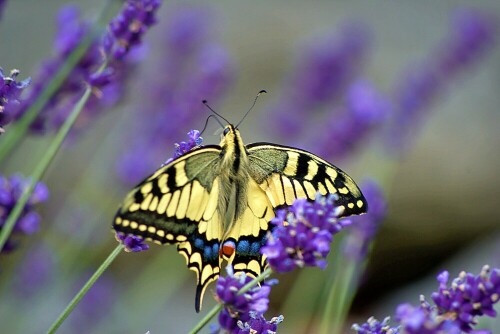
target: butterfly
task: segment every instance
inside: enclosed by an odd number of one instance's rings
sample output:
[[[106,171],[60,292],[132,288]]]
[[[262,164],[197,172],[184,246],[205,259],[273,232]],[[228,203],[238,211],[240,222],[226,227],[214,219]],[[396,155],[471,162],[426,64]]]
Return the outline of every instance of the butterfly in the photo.
[[[336,204],[344,209],[342,216],[362,214],[367,211],[367,203],[362,193],[351,177],[335,166],[313,154],[296,148],[267,143],[256,143],[244,145],[238,129],[230,123],[224,128],[220,144],[198,147],[177,158],[159,169],[129,192],[114,219],[113,227],[116,232],[137,236],[159,244],[176,244],[179,253],[186,258],[188,268],[196,273],[197,280],[195,308],[198,313],[207,285],[218,278],[223,260],[232,264],[235,272],[243,272],[256,277],[267,267],[266,258],[260,254],[260,248],[265,244],[271,221],[275,216],[275,210],[290,205],[298,198],[315,199],[317,192],[323,195],[335,193],[339,196]]]

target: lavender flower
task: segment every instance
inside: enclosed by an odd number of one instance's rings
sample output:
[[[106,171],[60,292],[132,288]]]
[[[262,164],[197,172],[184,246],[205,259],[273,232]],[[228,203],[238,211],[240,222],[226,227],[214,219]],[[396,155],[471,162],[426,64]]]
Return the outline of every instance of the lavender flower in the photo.
[[[39,182],[35,186],[33,193],[25,206],[21,215],[14,227],[14,232],[21,234],[30,235],[38,231],[41,219],[40,215],[34,211],[34,207],[38,204],[44,202],[48,199],[49,195],[48,189],[43,183]],[[0,228],[4,225],[16,203],[22,195],[24,190],[28,187],[29,180],[24,178],[20,175],[17,174],[7,178],[0,176]],[[15,243],[10,238],[5,245],[2,251],[10,251],[15,247]]]
[[[156,13],[161,3],[161,0],[127,0],[124,4],[122,9],[118,16],[113,19],[109,25],[109,31],[104,37],[103,47],[108,57],[116,59],[123,59],[131,48],[140,44],[142,37],[149,28],[156,23]]]
[[[325,197],[318,194],[314,202],[309,202],[304,199],[298,199],[286,210],[279,210],[271,222],[275,227],[266,244],[261,251],[267,258],[269,264],[275,272],[288,272],[298,267],[311,266],[317,266],[324,270],[327,264],[325,259],[330,250],[330,244],[333,239],[333,235],[352,223],[348,220],[337,220],[343,211],[335,205],[336,195],[329,195]]]
[[[349,86],[346,93],[344,105],[337,110],[333,112],[329,118],[323,131],[318,131],[318,137],[311,141],[317,146],[316,151],[321,153],[321,156],[332,157],[340,159],[353,152],[357,147],[366,142],[370,134],[382,124],[386,121],[391,109],[391,105],[388,99],[382,94],[369,82],[365,80],[358,80]]]
[[[270,285],[275,284],[275,281],[267,282],[261,286],[255,286],[248,291],[242,294],[237,293],[253,279],[242,272],[235,275],[231,266],[227,266],[227,277],[219,277],[216,287],[216,300],[224,305],[224,309],[220,312],[218,317],[219,327],[213,329],[211,333],[219,333],[223,332],[236,333],[250,333],[246,330],[261,328],[258,333],[266,333],[265,330],[275,330],[275,326],[279,323],[277,320],[266,321],[263,315],[267,310],[269,301]]]
[[[9,76],[5,76],[2,68],[0,66],[0,134],[4,132],[3,126],[9,123],[12,119],[20,103],[20,98],[21,94],[26,87],[31,83],[31,77],[19,82],[16,79],[20,72],[15,69],[11,71]]]
[[[479,275],[462,272],[448,287],[449,273],[445,270],[436,277],[439,283],[439,290],[430,296],[436,305],[429,304],[421,295],[421,305],[416,307],[406,303],[399,305],[396,311],[396,319],[400,324],[399,330],[401,334],[458,334],[463,332],[467,333],[484,334],[491,332],[484,330],[477,330],[472,327],[477,325],[476,318],[483,315],[496,316],[496,312],[493,307],[500,299],[500,269],[490,270],[489,266],[484,266]],[[386,333],[380,330],[389,324],[387,318],[381,325],[371,317],[368,322],[360,326],[356,324],[352,327],[360,334]]]
[[[149,249],[149,245],[144,243],[143,239],[137,236],[130,235],[126,235],[122,233],[116,233],[115,236],[117,240],[118,241],[122,243],[125,247],[125,251],[128,252],[139,252],[144,251]]]
[[[409,141],[428,110],[441,94],[459,74],[466,71],[473,65],[481,61],[486,53],[496,42],[496,36],[497,28],[489,15],[480,11],[468,8],[459,8],[452,19],[451,30],[449,36],[437,46],[435,50],[418,66],[414,66],[405,71],[401,77],[396,83],[394,91],[396,104],[395,113],[388,140],[388,146],[399,151],[408,145]]]
[[[448,287],[449,272],[445,271],[438,275],[439,291],[432,293],[431,297],[436,305],[439,314],[447,318],[451,316],[459,325],[461,330],[468,332],[472,331],[472,326],[477,324],[475,320],[477,316],[486,315],[492,317],[496,317],[496,312],[492,306],[500,300],[500,269],[494,269],[491,272],[489,266],[484,266],[479,275],[474,275],[470,273],[461,272],[458,277],[453,280],[450,287]]]
[[[343,90],[345,86],[361,69],[361,64],[367,53],[371,38],[368,28],[360,23],[349,22],[340,27],[340,34],[330,34],[306,47],[305,53],[300,56],[295,69],[285,85],[284,92],[280,100],[266,115],[272,115],[273,119],[272,124],[280,124],[272,131],[278,131],[283,137],[291,133],[297,134],[304,126],[304,115],[308,117],[322,105],[332,102]]]
[[[159,165],[165,158],[165,147],[169,146],[174,138],[179,138],[188,130],[194,118],[199,114],[206,115],[206,109],[200,101],[207,99],[212,103],[218,100],[231,81],[232,73],[232,65],[227,51],[207,38],[211,27],[210,15],[201,7],[178,6],[171,9],[168,25],[162,47],[166,51],[161,58],[162,63],[153,65],[155,74],[160,70],[170,74],[165,76],[154,75],[155,81],[149,90],[143,94],[148,97],[141,101],[140,116],[144,120],[143,113],[147,114],[146,121],[136,124],[140,128],[134,131],[140,134],[132,145],[127,145],[126,151],[117,161],[118,174],[122,180],[128,184],[134,184],[138,182]]]
[[[49,282],[53,282],[56,274],[56,258],[52,249],[43,244],[30,249],[26,255],[24,260],[19,263],[16,274],[16,279],[14,283],[14,288],[19,297],[25,300],[32,298],[43,290]]]
[[[387,206],[385,198],[381,188],[374,180],[368,180],[363,183],[361,187],[367,201],[370,205],[370,210],[365,215],[352,217],[353,225],[348,228],[347,236],[343,241],[343,251],[346,257],[356,261],[362,261],[366,257],[370,245],[377,233],[381,224],[385,218],[387,211]]]
[[[256,334],[260,333],[265,334],[276,334],[278,325],[285,319],[282,315],[275,317],[271,318],[268,322],[263,315],[254,312],[250,312],[250,320],[244,323],[241,321],[237,321],[238,329],[234,332],[240,334]]]
[[[352,327],[353,330],[357,331],[358,334],[399,334],[399,327],[391,327],[389,324],[391,318],[387,317],[381,322],[374,318],[375,317],[370,317],[367,322],[361,325],[355,324]]]
[[[174,155],[163,163],[162,166],[163,166],[169,163],[175,159],[183,155],[189,151],[195,148],[200,147],[203,140],[204,139],[200,136],[200,132],[197,130],[192,130],[187,133],[189,139],[187,142],[183,141],[174,144],[175,148],[175,150]]]
[[[91,85],[94,89],[94,93],[90,98],[75,125],[75,131],[84,129],[90,121],[104,109],[114,106],[122,97],[126,86],[126,78],[130,75],[138,59],[132,56],[124,57],[130,54],[131,49],[139,45],[142,36],[155,21],[154,15],[159,5],[155,0],[128,0],[124,6],[124,10],[111,22],[109,31],[104,38],[97,38],[93,41],[84,55],[76,65],[57,91],[46,104],[30,128],[33,132],[40,133],[58,129],[62,125],[87,86]],[[83,41],[91,34],[91,23],[82,19],[78,7],[69,5],[62,8],[58,15],[57,22],[58,30],[54,44],[54,56],[43,63],[35,80],[36,84],[31,89],[27,98],[14,116],[14,120],[20,118],[40,95],[49,81],[61,68],[69,55],[82,45]],[[101,72],[97,72],[105,60],[107,54],[107,68]]]

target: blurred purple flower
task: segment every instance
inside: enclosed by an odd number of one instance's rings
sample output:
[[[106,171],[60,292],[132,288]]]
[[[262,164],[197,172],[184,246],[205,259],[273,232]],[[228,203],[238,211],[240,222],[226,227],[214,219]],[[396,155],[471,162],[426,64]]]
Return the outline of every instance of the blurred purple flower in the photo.
[[[6,0],[0,0],[0,18],[2,17],[5,5],[6,4]]]
[[[29,179],[26,179],[17,174],[12,176],[8,179],[0,175],[0,229],[5,223],[15,205],[22,195],[29,183]],[[34,211],[34,206],[47,200],[49,196],[49,193],[47,188],[42,182],[37,183],[31,196],[24,208],[22,213],[19,219],[16,223],[13,231],[22,234],[30,235],[38,231],[41,219],[40,215]],[[2,251],[9,251],[15,248],[15,243],[10,239],[8,239]]]
[[[105,34],[103,44],[105,52],[110,59],[123,59],[132,47],[138,46],[141,42],[142,37],[149,28],[156,23],[156,13],[161,3],[161,0],[127,0],[124,4],[120,13],[110,22],[108,32]]]
[[[462,272],[448,287],[449,273],[445,270],[436,277],[439,283],[439,290],[431,295],[435,305],[428,303],[421,295],[421,305],[416,307],[406,303],[398,306],[395,319],[400,323],[399,330],[401,334],[455,334],[464,333],[484,334],[492,332],[485,330],[479,330],[472,328],[477,324],[476,317],[484,315],[495,317],[496,313],[493,307],[500,299],[500,269],[490,270],[489,266],[484,266],[479,275]],[[388,326],[388,317],[382,325],[370,318],[367,323],[360,326],[356,324],[352,327],[359,332],[357,334],[386,333],[378,329]]]
[[[497,27],[492,16],[481,11],[469,8],[459,8],[452,17],[451,30],[448,37],[437,46],[435,50],[418,66],[411,67],[397,80],[394,91],[395,109],[394,118],[390,130],[388,141],[388,146],[398,152],[406,147],[431,106],[456,78],[460,74],[481,61],[489,49],[496,44]]]
[[[370,317],[367,322],[361,325],[355,324],[351,328],[359,334],[399,334],[399,327],[392,327],[389,325],[390,317],[386,317],[382,322],[379,321],[373,317]]]
[[[131,48],[138,46],[142,35],[154,21],[155,1],[148,1],[130,0],[124,5],[125,9],[110,23],[110,29],[105,38],[96,38],[59,88],[50,98],[30,128],[32,132],[43,133],[56,130],[62,125],[89,84],[94,88],[92,95],[74,126],[74,131],[82,130],[87,127],[88,123],[105,109],[113,106],[123,97],[127,79],[130,75],[138,58],[130,54]],[[81,18],[80,10],[76,6],[68,5],[60,9],[57,18],[57,31],[54,43],[54,56],[42,63],[34,84],[27,97],[18,109],[13,118],[19,119],[40,95],[45,88],[47,84],[62,67],[68,56],[78,48],[89,35],[93,33],[91,23]],[[98,69],[105,63],[106,54],[104,50],[109,52],[106,69],[101,73],[97,73]],[[121,24],[127,25],[130,30],[126,38],[125,27],[120,26],[122,30],[117,27]],[[131,8],[138,11],[130,11]]]
[[[117,162],[118,175],[126,184],[136,184],[165,160],[166,147],[170,146],[173,140],[182,136],[190,127],[197,115],[206,115],[206,110],[201,101],[207,99],[212,103],[218,100],[231,81],[232,75],[232,64],[226,49],[211,41],[208,35],[211,30],[212,19],[203,6],[196,7],[186,6],[177,6],[170,9],[170,14],[166,36],[163,40],[163,47],[165,54],[161,58],[161,64],[154,65],[155,81],[144,93],[146,97],[141,102],[140,112],[141,122],[136,123],[138,128],[135,132],[140,134],[131,145],[127,145],[126,150]],[[169,74],[160,76],[156,75],[159,71]]]
[[[315,152],[319,152],[321,156],[330,157],[334,157],[339,160],[352,152],[359,146],[367,142],[369,135],[382,124],[387,120],[391,110],[391,105],[388,99],[377,90],[370,82],[363,80],[359,80],[349,86],[346,93],[344,105],[329,118],[322,131],[317,131],[318,135],[312,141],[316,147]]]
[[[358,22],[349,22],[341,26],[339,33],[330,34],[318,40],[303,48],[305,50],[300,56],[292,75],[284,85],[282,96],[277,104],[264,114],[269,115],[273,118],[272,124],[280,124],[272,131],[278,131],[281,136],[287,136],[291,133],[298,134],[304,127],[304,119],[308,119],[320,106],[333,101],[343,92],[344,88],[354,76],[360,72],[362,63],[366,56],[371,42],[371,33],[366,26]]]
[[[95,283],[84,296],[78,306],[63,325],[60,332],[64,332],[78,334],[85,334],[91,332],[93,327],[106,319],[116,300],[118,295],[116,280],[106,275],[102,275]],[[75,292],[85,283],[80,278],[75,285]]]
[[[3,126],[9,123],[12,119],[20,103],[20,97],[23,91],[31,82],[31,78],[28,78],[22,81],[15,81],[20,72],[15,69],[10,72],[9,76],[4,75],[3,69],[0,66],[0,134],[4,132]]]
[[[262,315],[267,311],[269,301],[270,285],[275,284],[276,281],[267,282],[260,286],[256,286],[242,294],[238,294],[239,290],[252,280],[252,278],[242,273],[234,274],[232,266],[227,266],[227,276],[222,276],[217,280],[216,291],[216,300],[225,306],[219,314],[218,320],[220,328],[214,328],[211,333],[216,333],[228,331],[231,333],[247,333],[239,331],[246,327],[244,324],[258,328],[273,327],[275,323],[268,323]]]
[[[365,215],[352,217],[353,225],[347,229],[347,235],[343,242],[343,252],[345,256],[355,261],[361,261],[365,259],[370,245],[374,239],[387,213],[387,204],[382,190],[378,184],[372,180],[368,180],[363,183],[361,188],[369,205],[369,210]]]
[[[132,235],[126,235],[122,233],[116,233],[115,237],[116,237],[117,241],[121,242],[125,247],[124,250],[127,252],[139,252],[144,251],[149,249],[149,245],[143,242],[145,241],[140,237]]]
[[[314,202],[309,202],[304,199],[298,199],[287,209],[278,210],[275,217],[271,222],[275,227],[269,237],[265,246],[261,248],[261,252],[266,256],[269,264],[275,272],[286,272],[306,266],[317,266],[323,269],[327,266],[326,257],[330,250],[330,244],[335,234],[352,222],[348,220],[337,220],[342,213],[341,209],[335,205],[336,195],[329,195],[325,197],[318,194]]]
[[[43,245],[38,245],[38,246],[30,250],[27,254],[24,261],[20,261],[16,276],[15,287],[16,292],[19,294],[19,297],[24,299],[32,297],[37,293],[43,291],[45,284],[49,283],[54,278],[55,272],[55,259],[51,249]]]

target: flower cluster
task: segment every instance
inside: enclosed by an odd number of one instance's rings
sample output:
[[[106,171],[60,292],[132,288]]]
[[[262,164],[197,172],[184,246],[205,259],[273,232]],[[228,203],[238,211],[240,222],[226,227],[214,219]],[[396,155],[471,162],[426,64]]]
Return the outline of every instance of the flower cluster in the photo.
[[[94,38],[81,58],[43,108],[30,128],[33,132],[40,133],[58,129],[62,125],[87,86],[91,85],[94,89],[94,93],[86,104],[81,116],[75,125],[76,130],[85,128],[89,121],[99,114],[103,108],[113,107],[122,98],[126,85],[126,77],[131,76],[136,60],[132,57],[125,57],[132,47],[138,46],[142,36],[149,26],[155,23],[154,15],[159,5],[158,1],[146,0],[127,0],[121,13],[111,22],[109,31],[104,38],[98,37]],[[76,6],[68,5],[61,9],[57,18],[57,33],[54,44],[54,55],[42,64],[38,74],[35,78],[35,82],[26,99],[17,110],[12,118],[17,119],[23,116],[28,109],[40,96],[49,82],[63,67],[67,60],[68,56],[84,45],[85,40],[95,33],[91,23],[81,18],[80,10]],[[99,70],[106,60],[107,64],[104,72]]]
[[[477,324],[476,320],[477,316],[487,315],[491,317],[496,316],[496,312],[492,306],[500,300],[500,269],[490,270],[489,266],[484,266],[479,275],[462,272],[448,287],[449,273],[445,271],[436,276],[439,283],[439,290],[430,296],[436,305],[429,304],[421,295],[421,305],[416,307],[409,304],[400,304],[396,311],[396,319],[400,324],[398,333],[405,334],[458,334],[463,332],[468,333],[489,333],[488,331],[476,330],[472,327]],[[388,333],[389,327],[387,318],[382,325],[372,318],[367,323],[360,326],[356,324],[352,327],[360,334],[371,334]]]
[[[128,53],[131,48],[140,44],[142,36],[149,28],[156,23],[156,13],[161,3],[161,0],[129,0],[125,2],[120,14],[112,20],[109,25],[109,31],[104,37],[103,45],[106,53],[110,58],[121,59]]]
[[[287,272],[306,266],[317,266],[323,269],[328,265],[325,259],[330,251],[330,244],[335,234],[352,222],[348,220],[338,220],[343,210],[335,205],[336,195],[329,195],[325,197],[318,194],[314,202],[310,202],[305,199],[298,199],[286,210],[279,210],[271,222],[275,227],[266,244],[261,251],[267,258],[269,264],[275,272]]]
[[[24,191],[28,186],[29,180],[19,175],[14,175],[9,178],[0,176],[0,229],[5,223],[15,205],[22,195]],[[38,231],[41,219],[40,215],[34,211],[34,206],[47,200],[49,196],[49,192],[47,187],[43,183],[39,182],[35,186],[34,190],[29,200],[23,210],[23,212],[16,224],[13,231],[22,234],[30,235]],[[15,242],[9,238],[2,251],[11,251],[15,246]]]
[[[200,136],[200,132],[197,130],[192,130],[187,133],[189,139],[187,142],[183,141],[174,144],[175,148],[175,151],[173,156],[163,163],[162,167],[163,166],[167,164],[191,150],[195,148],[200,147],[204,139]]]
[[[370,317],[367,322],[361,325],[355,324],[352,327],[353,330],[357,331],[358,334],[399,334],[399,327],[391,327],[389,324],[391,318],[387,317],[381,322],[374,318],[375,317]]]
[[[213,328],[211,333],[232,333],[236,334],[251,333],[271,333],[275,332],[278,324],[283,320],[282,316],[267,321],[263,315],[268,310],[270,287],[275,281],[266,282],[261,286],[256,286],[245,292],[240,294],[239,291],[253,279],[243,273],[234,274],[232,267],[228,265],[226,277],[219,277],[216,288],[216,298],[218,302],[224,305],[224,309],[220,312],[218,317],[219,327]]]
[[[11,71],[9,76],[4,75],[3,69],[0,67],[0,134],[4,132],[3,126],[7,124],[12,120],[12,116],[15,112],[15,109],[19,107],[21,94],[26,87],[30,84],[31,80],[30,78],[26,79],[22,81],[15,81],[20,72],[15,69]]]
[[[130,235],[126,235],[122,233],[117,233],[116,232],[115,237],[119,242],[123,243],[126,252],[139,252],[144,251],[149,249],[149,245],[143,242],[145,241],[141,237]]]

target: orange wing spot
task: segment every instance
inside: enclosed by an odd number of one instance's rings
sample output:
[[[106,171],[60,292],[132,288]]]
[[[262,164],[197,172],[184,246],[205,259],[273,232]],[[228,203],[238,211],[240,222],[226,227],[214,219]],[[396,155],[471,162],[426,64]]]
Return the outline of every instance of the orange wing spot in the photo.
[[[232,241],[226,241],[222,246],[220,249],[219,254],[219,256],[223,256],[229,258],[235,253],[235,243]]]

